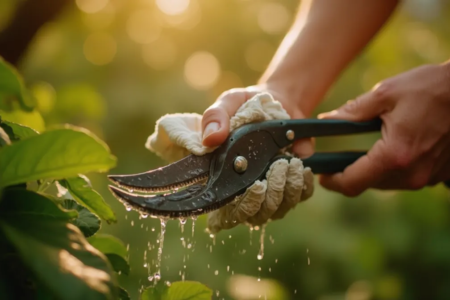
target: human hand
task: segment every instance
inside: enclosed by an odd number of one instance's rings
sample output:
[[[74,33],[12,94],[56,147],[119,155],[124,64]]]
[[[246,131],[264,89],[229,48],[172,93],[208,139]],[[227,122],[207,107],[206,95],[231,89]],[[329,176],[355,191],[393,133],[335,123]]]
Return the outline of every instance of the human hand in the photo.
[[[215,103],[204,112],[202,120],[203,144],[208,147],[216,147],[223,143],[229,134],[230,130],[230,119],[243,104],[254,96],[262,92],[269,92],[275,99],[281,103],[283,107],[292,119],[301,119],[305,117],[296,101],[291,101],[291,99],[277,89],[264,84],[242,88],[237,88],[226,91],[219,96]],[[302,158],[312,155],[314,151],[313,142],[311,139],[305,139],[296,142],[293,146],[293,151]]]
[[[319,118],[359,121],[369,120],[379,116],[383,120],[382,133],[382,138],[376,142],[367,154],[348,167],[341,173],[320,176],[320,182],[325,188],[339,192],[347,196],[357,196],[368,188],[387,189],[418,189],[450,179],[450,63],[442,65],[427,65],[419,67],[384,81],[376,86],[373,90],[344,105],[335,111],[319,115]]]

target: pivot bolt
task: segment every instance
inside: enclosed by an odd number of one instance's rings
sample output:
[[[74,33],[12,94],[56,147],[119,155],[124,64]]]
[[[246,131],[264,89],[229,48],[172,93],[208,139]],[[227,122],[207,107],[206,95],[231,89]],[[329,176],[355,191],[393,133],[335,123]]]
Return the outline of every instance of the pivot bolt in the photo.
[[[286,135],[287,139],[291,141],[294,140],[295,136],[295,135],[294,131],[290,130],[289,129],[286,133]]]
[[[247,170],[248,164],[248,162],[246,158],[242,156],[237,156],[234,161],[234,170],[238,173],[243,173]]]

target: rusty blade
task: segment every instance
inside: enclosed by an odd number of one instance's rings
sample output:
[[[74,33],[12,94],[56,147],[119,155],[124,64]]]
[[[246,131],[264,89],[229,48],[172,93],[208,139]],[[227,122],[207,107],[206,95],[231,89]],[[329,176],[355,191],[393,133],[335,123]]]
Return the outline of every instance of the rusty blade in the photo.
[[[121,187],[133,190],[148,192],[157,192],[173,190],[193,184],[203,180],[207,177],[210,167],[211,154],[207,154],[203,156],[190,155],[182,159],[167,166],[152,170],[143,173],[127,175],[109,175],[108,178],[114,183]]]

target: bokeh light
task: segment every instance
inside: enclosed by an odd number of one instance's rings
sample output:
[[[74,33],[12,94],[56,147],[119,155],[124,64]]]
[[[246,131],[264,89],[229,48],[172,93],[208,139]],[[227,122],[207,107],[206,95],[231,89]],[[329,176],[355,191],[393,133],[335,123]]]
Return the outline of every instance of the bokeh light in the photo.
[[[209,100],[216,100],[214,99],[221,95],[220,94],[229,89],[243,87],[244,85],[241,78],[235,73],[230,71],[222,71],[220,77],[217,82],[214,86],[211,92],[212,92],[212,96]]]
[[[140,10],[135,12],[130,15],[127,21],[127,32],[130,38],[135,42],[142,44],[146,44],[156,40],[159,36],[161,31],[159,20],[154,15],[153,11],[147,10]]]
[[[372,299],[372,288],[370,284],[370,282],[364,281],[357,281],[352,284],[348,289],[345,296],[345,300],[368,300]]]
[[[185,78],[188,84],[192,87],[199,90],[205,90],[210,88],[216,83],[219,78],[220,74],[220,65],[216,57],[210,53],[205,51],[200,51],[191,55],[187,60],[185,64],[184,71]]]
[[[76,0],[76,3],[79,9],[86,13],[94,13],[98,12],[104,8],[105,8],[108,3],[108,0]]]
[[[264,71],[269,63],[275,51],[275,47],[268,42],[264,40],[259,40],[250,44],[247,48],[245,52],[245,59],[247,64],[252,70],[260,72]]]
[[[193,29],[196,25],[200,23],[201,19],[201,11],[200,6],[197,0],[191,0],[188,8],[179,14],[173,15],[164,14],[161,16],[165,23],[175,28],[185,30],[189,30]]]
[[[92,14],[83,14],[83,21],[88,28],[95,30],[101,30],[106,28],[112,24],[115,18],[116,11],[114,6],[110,3],[108,3],[104,8],[97,12]]]
[[[190,2],[190,0],[156,0],[156,4],[159,9],[164,13],[168,15],[177,15],[182,13],[187,9],[188,9]]]
[[[263,31],[270,34],[279,34],[285,32],[289,24],[291,17],[291,15],[285,6],[279,3],[267,3],[262,5],[258,13],[257,20],[258,18],[258,24]]]
[[[93,64],[98,65],[105,65],[111,62],[116,54],[117,50],[116,42],[113,37],[109,34],[105,33],[94,33],[89,35],[84,44],[84,54],[87,60]]]
[[[176,61],[177,51],[175,43],[170,39],[166,37],[161,37],[156,41],[146,45],[142,46],[142,56],[145,63],[152,68],[156,70],[161,70],[169,68]]]

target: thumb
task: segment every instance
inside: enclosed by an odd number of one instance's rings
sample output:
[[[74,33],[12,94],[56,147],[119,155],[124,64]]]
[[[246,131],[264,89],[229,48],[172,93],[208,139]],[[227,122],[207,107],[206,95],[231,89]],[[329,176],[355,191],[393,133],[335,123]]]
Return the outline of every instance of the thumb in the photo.
[[[380,93],[376,90],[374,90],[362,95],[354,100],[351,100],[339,108],[330,112],[323,113],[318,115],[318,119],[342,119],[352,121],[365,121],[370,120],[377,117],[385,111],[386,105],[387,97]]]
[[[224,93],[219,97],[215,103],[204,112],[202,120],[203,144],[208,147],[213,147],[218,146],[224,142],[229,135],[230,127],[230,118],[235,114],[239,107],[247,101],[251,95],[247,95],[244,89],[235,89]]]

